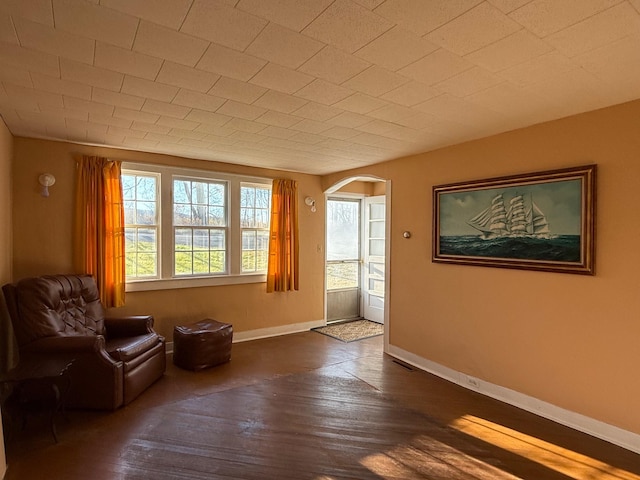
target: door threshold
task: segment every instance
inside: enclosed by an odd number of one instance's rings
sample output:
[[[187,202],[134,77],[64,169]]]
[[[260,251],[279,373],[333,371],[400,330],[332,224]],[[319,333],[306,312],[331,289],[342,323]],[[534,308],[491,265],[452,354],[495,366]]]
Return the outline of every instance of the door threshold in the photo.
[[[328,321],[327,320],[327,325],[333,325],[337,324],[346,323],[359,320],[363,320],[363,317],[355,317],[351,318],[343,319],[339,319]]]

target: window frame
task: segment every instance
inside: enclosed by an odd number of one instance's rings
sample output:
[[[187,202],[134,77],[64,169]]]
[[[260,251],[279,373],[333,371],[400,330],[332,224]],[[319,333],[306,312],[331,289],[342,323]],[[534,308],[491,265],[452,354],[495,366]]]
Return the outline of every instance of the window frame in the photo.
[[[123,161],[122,168],[124,174],[148,175],[153,174],[159,175],[159,235],[158,278],[126,279],[126,291],[140,291],[254,283],[266,283],[266,272],[242,272],[242,229],[240,223],[240,191],[243,184],[263,185],[271,190],[272,184],[271,178],[226,173],[182,167],[167,166]],[[228,233],[226,254],[227,272],[202,275],[185,275],[175,276],[174,271],[174,256],[173,183],[175,178],[210,181],[227,182],[227,229]]]
[[[156,181],[155,198],[156,196],[155,217],[155,222],[151,224],[142,224],[138,223],[128,224],[125,223],[125,243],[126,241],[126,228],[134,228],[136,231],[136,241],[139,241],[138,230],[142,228],[155,229],[156,243],[155,248],[156,258],[155,263],[156,271],[154,275],[148,275],[135,277],[137,281],[156,280],[160,278],[161,271],[160,262],[160,253],[162,248],[161,235],[160,236],[161,228],[161,206],[157,199],[160,197],[160,174],[153,172],[143,172],[139,170],[127,170],[127,174],[134,176],[146,178],[152,178]],[[140,249],[135,248],[136,256],[140,253]],[[135,202],[141,201],[136,194]],[[132,200],[123,199],[125,203]],[[125,258],[126,256],[128,252],[125,252]]]
[[[249,227],[245,227],[240,224],[241,256],[241,262],[240,269],[242,274],[249,274],[263,272],[260,270],[244,270],[243,262],[244,248],[243,241],[245,232],[254,232],[255,236],[256,248],[253,249],[254,252],[258,252],[257,246],[259,242],[258,236],[260,232],[266,233],[267,251],[265,261],[266,265],[268,262],[268,247],[270,231],[271,203],[271,186],[254,182],[250,182],[242,181],[240,184],[240,191],[241,193],[243,188],[253,188],[256,194],[258,189],[266,189],[269,193],[267,213],[267,222],[266,227],[261,227],[256,225]],[[256,211],[261,210],[257,205],[257,202],[254,198],[254,205],[250,207],[254,212],[254,217]],[[247,208],[242,206],[242,195],[240,198],[240,222],[242,222],[242,208]]]

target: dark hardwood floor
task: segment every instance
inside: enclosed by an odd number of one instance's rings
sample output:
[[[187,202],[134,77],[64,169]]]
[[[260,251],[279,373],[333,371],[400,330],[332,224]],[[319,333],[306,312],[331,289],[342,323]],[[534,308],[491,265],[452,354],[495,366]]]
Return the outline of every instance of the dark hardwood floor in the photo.
[[[55,445],[45,419],[32,418],[25,429],[16,431],[7,442],[8,471],[5,480],[45,479],[58,480],[155,479],[295,479],[326,480],[361,479],[435,479],[640,480],[640,455],[636,454],[462,388],[418,370],[407,368],[382,353],[382,336],[347,344],[313,332],[233,344],[231,363],[194,374],[169,365],[165,377],[127,407],[111,413],[68,411],[68,421],[57,419],[59,443]]]

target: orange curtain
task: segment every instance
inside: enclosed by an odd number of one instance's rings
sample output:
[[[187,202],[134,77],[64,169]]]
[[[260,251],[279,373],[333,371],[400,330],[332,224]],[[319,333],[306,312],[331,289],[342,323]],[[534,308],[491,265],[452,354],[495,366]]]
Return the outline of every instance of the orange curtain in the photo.
[[[98,286],[102,303],[106,308],[124,306],[125,292],[125,257],[124,216],[121,180],[121,162],[98,157],[83,156],[78,166],[77,179],[76,217],[77,221],[76,246],[78,267],[83,271],[94,276]]]
[[[277,179],[273,181],[272,192],[271,217],[268,266],[267,277],[267,292],[295,290],[299,290],[299,250],[297,182],[292,180]]]

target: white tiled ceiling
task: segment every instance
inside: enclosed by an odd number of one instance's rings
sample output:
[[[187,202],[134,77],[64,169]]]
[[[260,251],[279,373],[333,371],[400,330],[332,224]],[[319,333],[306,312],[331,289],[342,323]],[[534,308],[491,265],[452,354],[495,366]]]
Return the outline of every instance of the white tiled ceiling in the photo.
[[[186,157],[321,174],[367,165],[640,98],[640,0],[0,0],[0,113],[13,135],[172,154]]]

